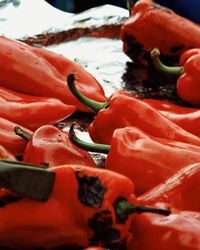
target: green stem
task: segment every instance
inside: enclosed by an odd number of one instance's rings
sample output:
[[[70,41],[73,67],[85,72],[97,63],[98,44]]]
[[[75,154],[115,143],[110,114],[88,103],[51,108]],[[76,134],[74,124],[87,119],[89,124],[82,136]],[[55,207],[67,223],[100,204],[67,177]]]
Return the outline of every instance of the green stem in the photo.
[[[71,74],[69,74],[67,78],[67,83],[70,90],[75,97],[82,103],[94,112],[97,113],[102,109],[107,108],[109,105],[109,101],[105,102],[97,102],[88,98],[79,92],[77,88],[76,87],[75,82],[77,78],[77,75],[73,73]]]
[[[115,210],[117,219],[120,222],[125,222],[130,214],[135,214],[133,213],[139,214],[147,212],[152,213],[154,213],[167,216],[171,213],[169,209],[162,209],[154,207],[145,206],[139,205],[134,205],[129,203],[126,199],[122,198],[119,198],[114,205]]]
[[[0,160],[0,188],[6,188],[17,194],[30,198],[41,201],[47,201],[51,193],[54,183],[55,173],[39,167],[40,166],[33,165],[23,162]]]
[[[127,8],[129,12],[129,16],[131,16],[132,9],[136,1],[134,0],[126,0],[126,2]]]
[[[110,150],[110,145],[101,144],[91,143],[90,143],[83,141],[76,136],[74,129],[75,123],[73,123],[70,128],[69,133],[69,137],[72,142],[78,147],[84,150],[92,152],[104,153],[107,154]]]
[[[160,52],[158,48],[154,48],[151,52],[150,54],[154,65],[158,70],[163,72],[166,73],[175,75],[179,75],[178,76],[183,74],[184,72],[184,67],[178,67],[172,66],[174,67],[167,66],[162,63],[159,58],[160,54]]]
[[[26,131],[21,128],[22,127],[16,126],[14,129],[15,134],[23,138],[24,140],[29,141],[32,137],[32,135]]]

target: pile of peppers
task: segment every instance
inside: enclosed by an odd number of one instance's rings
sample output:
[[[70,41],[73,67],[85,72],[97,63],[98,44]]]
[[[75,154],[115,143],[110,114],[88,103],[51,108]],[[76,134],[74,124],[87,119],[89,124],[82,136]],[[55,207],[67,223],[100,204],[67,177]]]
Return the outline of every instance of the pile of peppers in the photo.
[[[0,72],[0,249],[29,249],[54,250],[58,249],[83,250],[150,250],[154,249],[177,250],[200,250],[200,200],[199,196],[200,188],[200,71],[199,67],[200,63],[200,27],[188,20],[180,17],[170,10],[157,5],[152,0],[140,0],[130,8],[131,17],[122,25],[121,36],[124,43],[124,51],[140,65],[148,64],[164,74],[173,74],[180,76],[176,83],[178,96],[182,99],[184,106],[179,106],[167,100],[141,99],[122,90],[117,91],[107,98],[101,85],[94,77],[78,65],[64,57],[43,49],[37,48],[0,36],[1,49]],[[71,124],[69,131],[63,130],[57,125],[60,121],[66,121],[80,112],[92,115],[92,122],[85,128],[92,142],[85,141],[77,135],[76,123]],[[91,152],[104,154],[105,162],[100,168]],[[169,21],[158,38],[154,34],[167,20]],[[172,62],[172,66],[166,66],[162,61]],[[174,65],[178,59],[182,66]],[[139,47],[137,52],[132,45]]]

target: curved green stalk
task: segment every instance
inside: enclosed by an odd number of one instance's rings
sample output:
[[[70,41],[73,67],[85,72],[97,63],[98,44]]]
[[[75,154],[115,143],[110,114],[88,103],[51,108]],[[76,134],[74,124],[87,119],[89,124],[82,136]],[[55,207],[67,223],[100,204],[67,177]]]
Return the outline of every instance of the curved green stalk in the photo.
[[[24,140],[29,141],[32,137],[32,135],[26,131],[21,128],[22,127],[16,126],[14,129],[15,134],[23,138]]]
[[[158,48],[154,48],[151,52],[151,54],[150,52],[151,58],[153,63],[156,68],[157,69],[162,72],[175,75],[179,75],[178,76],[183,74],[184,72],[184,68],[180,66],[181,67],[177,67],[173,66],[172,67],[164,65],[160,60],[159,55],[160,57],[160,52]]]
[[[83,141],[76,136],[74,129],[75,123],[73,123],[70,128],[69,133],[69,137],[73,144],[74,144],[78,147],[86,151],[94,152],[103,153],[107,154],[110,150],[110,145],[101,144],[91,143],[90,143]]]
[[[97,113],[102,109],[107,108],[109,105],[109,101],[105,102],[97,102],[88,98],[79,92],[77,88],[76,87],[75,82],[77,78],[76,74],[72,73],[73,74],[69,74],[67,78],[67,83],[70,90],[75,97],[82,103],[94,112]]]

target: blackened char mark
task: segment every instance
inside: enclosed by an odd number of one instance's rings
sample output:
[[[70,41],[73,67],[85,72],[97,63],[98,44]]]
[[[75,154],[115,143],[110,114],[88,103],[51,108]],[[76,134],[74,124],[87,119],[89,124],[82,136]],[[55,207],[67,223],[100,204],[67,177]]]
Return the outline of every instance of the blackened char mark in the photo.
[[[89,220],[88,224],[90,228],[94,231],[93,238],[89,239],[91,245],[94,244],[101,245],[108,248],[112,246],[112,247],[116,244],[118,244],[118,242],[120,239],[120,231],[114,228],[113,227],[113,223],[111,215],[111,212],[107,210],[103,210],[103,211],[97,213]]]
[[[79,184],[78,193],[78,197],[81,202],[85,205],[93,207],[98,208],[100,207],[104,198],[104,195],[106,191],[98,177],[89,176],[85,175],[81,176],[80,172],[78,172],[77,175],[77,179]]]
[[[20,201],[22,198],[22,197],[12,194],[7,194],[5,195],[0,197],[0,208],[4,207],[9,204],[12,203]]]

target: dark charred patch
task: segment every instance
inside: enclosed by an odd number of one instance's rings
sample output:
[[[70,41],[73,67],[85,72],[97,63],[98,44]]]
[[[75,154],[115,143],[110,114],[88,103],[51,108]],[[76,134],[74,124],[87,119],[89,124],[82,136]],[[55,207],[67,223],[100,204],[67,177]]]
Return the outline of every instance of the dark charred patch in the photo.
[[[6,194],[8,195],[1,196],[0,199],[0,208],[4,207],[9,204],[12,203],[20,201],[22,198],[22,197],[14,195],[15,194]]]
[[[94,234],[92,239],[90,239],[88,240],[92,243],[90,244],[99,244],[105,247],[108,247],[114,243],[120,240],[120,231],[112,227],[113,225],[111,224],[113,224],[111,216],[111,212],[107,210],[105,210],[95,214],[92,219],[90,219],[88,223],[90,228],[94,231]]]
[[[177,53],[178,51],[182,51],[183,50],[185,46],[184,45],[180,45],[175,47],[170,48],[170,52],[173,53]]]
[[[80,176],[80,172],[78,173],[77,174],[77,179],[79,184],[78,193],[79,200],[85,205],[93,207],[98,208],[101,206],[106,190],[103,186],[101,182],[98,177],[88,176],[86,175]]]

